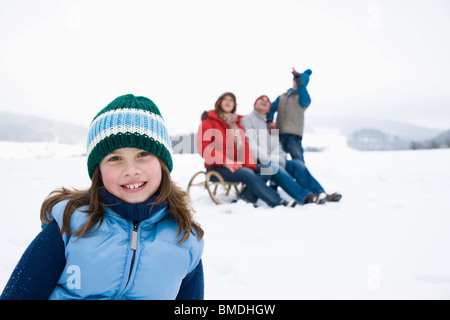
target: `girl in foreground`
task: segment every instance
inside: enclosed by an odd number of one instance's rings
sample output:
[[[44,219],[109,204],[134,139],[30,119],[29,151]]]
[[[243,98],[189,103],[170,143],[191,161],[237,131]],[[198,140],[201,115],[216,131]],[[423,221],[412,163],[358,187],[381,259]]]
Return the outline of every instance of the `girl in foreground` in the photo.
[[[90,189],[81,191],[62,188],[52,192],[42,205],[41,210],[42,231],[26,250],[14,271],[2,294],[1,299],[203,299],[203,274],[201,258],[203,247],[203,229],[194,221],[187,194],[172,182],[170,174],[172,167],[171,144],[164,121],[156,105],[148,98],[130,95],[120,96],[99,112],[92,122],[89,130],[87,152],[88,171],[92,182]]]

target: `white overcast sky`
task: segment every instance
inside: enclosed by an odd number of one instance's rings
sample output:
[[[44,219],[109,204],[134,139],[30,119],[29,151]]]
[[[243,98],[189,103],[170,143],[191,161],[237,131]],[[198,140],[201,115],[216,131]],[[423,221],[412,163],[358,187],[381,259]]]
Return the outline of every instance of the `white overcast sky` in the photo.
[[[450,0],[309,0],[239,0],[217,1],[211,0],[119,1],[107,0],[71,1],[0,0],[0,110],[32,114],[88,126],[94,115],[116,97],[128,93],[147,96],[157,104],[171,129],[197,129],[202,110],[211,109],[218,96],[225,91],[235,92],[238,100],[238,113],[245,114],[252,110],[254,100],[264,93],[273,100],[292,85],[291,66],[302,71],[309,68],[313,71],[309,87],[312,103],[308,112],[309,116],[340,115],[400,120],[435,128],[450,130]]]

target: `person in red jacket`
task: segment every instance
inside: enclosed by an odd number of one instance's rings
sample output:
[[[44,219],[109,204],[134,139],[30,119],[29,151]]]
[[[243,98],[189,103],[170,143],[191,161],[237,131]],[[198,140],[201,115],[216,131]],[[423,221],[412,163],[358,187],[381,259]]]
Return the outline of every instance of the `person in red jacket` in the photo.
[[[257,168],[256,163],[250,151],[244,129],[240,123],[242,116],[236,114],[236,98],[234,94],[230,92],[224,92],[217,100],[215,104],[215,109],[208,112],[204,112],[202,116],[202,122],[198,129],[197,138],[197,151],[205,160],[205,168],[209,171],[213,170],[218,172],[227,181],[244,183],[254,196],[247,198],[241,198],[245,201],[255,202],[259,198],[266,202],[271,208],[279,205],[290,206],[295,206],[296,202],[289,202],[281,198],[279,194],[272,188],[268,187],[262,177],[256,173]]]

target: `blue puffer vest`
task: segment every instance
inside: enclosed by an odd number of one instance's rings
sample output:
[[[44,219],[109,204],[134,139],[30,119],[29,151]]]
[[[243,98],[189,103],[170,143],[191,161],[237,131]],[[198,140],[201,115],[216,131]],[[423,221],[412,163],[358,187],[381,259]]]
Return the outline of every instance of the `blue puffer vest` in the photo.
[[[80,238],[63,234],[63,240],[65,244],[66,265],[57,284],[49,299],[175,299],[179,290],[182,279],[198,265],[203,249],[203,240],[198,240],[197,235],[190,235],[188,239],[181,244],[177,243],[182,236],[177,237],[177,225],[175,220],[167,215],[168,208],[164,206],[142,221],[136,227],[133,222],[125,219],[110,208],[105,206],[105,214],[103,222],[99,228],[93,235]],[[83,207],[72,214],[70,225],[71,230],[78,230],[86,222],[88,215],[82,211],[87,207]],[[54,206],[51,214],[58,225],[62,227],[63,213],[67,201],[62,201]]]

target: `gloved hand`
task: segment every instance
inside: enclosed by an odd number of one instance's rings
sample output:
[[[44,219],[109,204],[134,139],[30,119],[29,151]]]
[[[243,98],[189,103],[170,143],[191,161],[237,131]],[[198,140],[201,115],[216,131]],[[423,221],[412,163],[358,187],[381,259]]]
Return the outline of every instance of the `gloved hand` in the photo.
[[[296,82],[297,86],[299,86],[303,85],[303,81],[302,78],[301,73],[297,72],[294,67],[293,69],[292,67],[292,73],[294,77],[293,81],[294,80]]]
[[[273,130],[277,129],[276,124],[272,122],[272,121],[271,119],[269,123],[269,120],[267,123],[267,127],[269,134],[272,134],[272,130]]]

